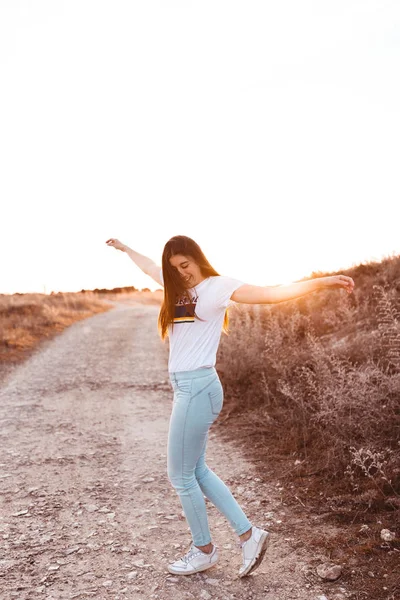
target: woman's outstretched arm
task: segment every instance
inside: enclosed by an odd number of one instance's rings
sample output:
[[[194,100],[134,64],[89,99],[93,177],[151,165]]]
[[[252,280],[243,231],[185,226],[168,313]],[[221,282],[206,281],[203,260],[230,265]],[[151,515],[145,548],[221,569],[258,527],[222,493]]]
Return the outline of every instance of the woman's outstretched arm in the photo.
[[[156,264],[152,259],[135,251],[115,238],[111,238],[106,241],[106,244],[117,249],[122,251],[126,253],[131,259],[144,273],[148,275],[158,283],[161,285],[163,285],[160,275],[161,267]]]
[[[352,278],[344,275],[334,275],[336,276],[323,277],[295,283],[273,287],[263,286],[257,286],[245,284],[234,291],[231,297],[232,300],[239,303],[260,304],[264,304],[277,303],[297,298],[318,290],[328,288],[344,288],[348,293],[352,293],[354,286],[354,282]]]

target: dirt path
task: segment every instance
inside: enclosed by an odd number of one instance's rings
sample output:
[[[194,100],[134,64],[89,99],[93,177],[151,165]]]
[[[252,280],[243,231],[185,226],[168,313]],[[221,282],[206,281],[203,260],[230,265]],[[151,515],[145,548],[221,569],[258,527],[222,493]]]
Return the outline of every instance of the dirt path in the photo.
[[[187,577],[173,577],[168,572],[165,564],[188,549],[190,533],[177,496],[168,480],[166,470],[166,447],[172,392],[167,376],[167,347],[161,343],[156,330],[158,306],[120,305],[111,311],[74,324],[11,373],[4,382],[0,396],[1,449],[0,464],[0,598],[21,600],[86,598],[141,599],[213,599],[318,600],[324,592],[328,600],[348,597],[337,583],[330,594],[326,586],[307,575],[310,566],[318,557],[296,545],[295,534],[285,537],[279,534],[279,522],[289,519],[287,507],[282,506],[277,484],[257,478],[253,467],[232,443],[220,441],[215,432],[211,431],[207,453],[208,464],[223,478],[254,523],[263,526],[274,525],[270,548],[261,566],[248,578],[238,579],[237,574],[241,561],[237,538],[226,519],[207,501],[210,526],[220,553],[220,562],[207,572]]]

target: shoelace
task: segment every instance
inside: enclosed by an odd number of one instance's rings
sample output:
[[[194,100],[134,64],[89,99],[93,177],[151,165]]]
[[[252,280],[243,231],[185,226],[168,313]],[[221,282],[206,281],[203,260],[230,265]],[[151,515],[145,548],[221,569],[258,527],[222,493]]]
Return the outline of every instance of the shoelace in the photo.
[[[195,546],[191,546],[189,551],[181,558],[182,561],[187,564],[196,554],[200,554],[202,552],[199,550],[197,550],[193,547]]]

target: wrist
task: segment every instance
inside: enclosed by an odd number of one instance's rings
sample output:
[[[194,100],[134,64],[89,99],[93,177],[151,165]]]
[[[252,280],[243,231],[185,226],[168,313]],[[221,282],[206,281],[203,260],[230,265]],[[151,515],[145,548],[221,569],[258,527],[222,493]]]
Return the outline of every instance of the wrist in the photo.
[[[321,289],[325,290],[330,287],[332,286],[332,277],[321,277]]]
[[[320,289],[325,289],[329,287],[328,277],[322,277],[318,279],[319,286],[317,287]]]

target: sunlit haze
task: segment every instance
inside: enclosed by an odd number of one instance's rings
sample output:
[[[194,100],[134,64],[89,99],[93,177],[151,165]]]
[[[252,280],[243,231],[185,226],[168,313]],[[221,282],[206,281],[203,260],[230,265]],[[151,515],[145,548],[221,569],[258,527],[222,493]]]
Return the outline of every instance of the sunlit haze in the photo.
[[[104,243],[113,236],[161,264],[162,247],[171,236],[182,233],[195,239],[218,272],[258,285],[276,285],[309,276],[313,272],[338,270],[400,252],[399,219],[400,105],[400,4],[393,1],[344,0],[220,1],[193,1],[3,0],[0,5],[0,155],[1,162],[0,195],[2,205],[0,293],[67,291],[119,286],[160,287],[137,268],[127,256]]]

